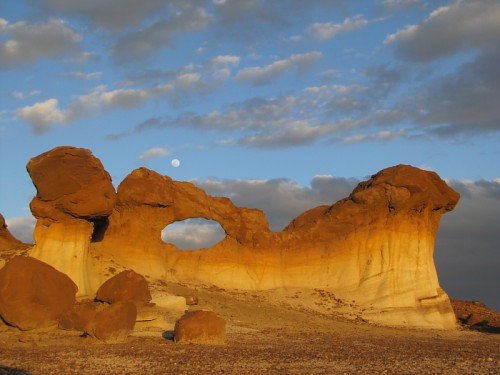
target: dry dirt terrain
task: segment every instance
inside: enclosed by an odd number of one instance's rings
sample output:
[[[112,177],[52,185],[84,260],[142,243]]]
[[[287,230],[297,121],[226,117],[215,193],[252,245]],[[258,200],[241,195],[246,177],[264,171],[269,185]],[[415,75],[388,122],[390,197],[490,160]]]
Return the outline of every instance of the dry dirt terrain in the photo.
[[[176,316],[168,317],[162,329],[136,327],[136,331],[124,343],[106,344],[88,337],[81,337],[76,331],[48,330],[23,332],[0,324],[0,374],[200,374],[352,374],[359,373],[418,374],[439,373],[462,374],[500,374],[500,335],[466,330],[462,328],[453,331],[423,330],[380,327],[366,323],[352,315],[348,318],[341,314],[344,303],[323,291],[285,290],[269,292],[232,292],[214,288],[192,287],[161,283],[152,286],[163,291],[183,296],[196,295],[200,299],[197,308],[211,308],[227,321],[227,340],[225,345],[177,344],[167,338],[175,323]]]

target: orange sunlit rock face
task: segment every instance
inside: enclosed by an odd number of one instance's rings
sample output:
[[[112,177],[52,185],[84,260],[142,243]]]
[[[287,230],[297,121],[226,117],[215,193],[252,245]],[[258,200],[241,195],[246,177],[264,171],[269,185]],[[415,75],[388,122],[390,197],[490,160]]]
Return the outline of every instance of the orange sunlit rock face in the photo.
[[[455,318],[447,295],[439,286],[433,258],[434,242],[441,215],[453,209],[459,200],[459,194],[453,190],[435,173],[404,165],[400,165],[382,170],[367,181],[360,183],[348,197],[330,206],[316,207],[298,216],[281,232],[271,232],[265,214],[260,210],[236,207],[228,198],[212,197],[191,183],[175,181],[145,168],[136,169],[124,179],[117,189],[116,198],[105,182],[107,173],[103,168],[91,168],[85,164],[85,158],[95,167],[95,157],[87,150],[71,149],[78,157],[52,158],[51,153],[62,153],[59,148],[42,155],[46,164],[29,161],[30,171],[38,190],[37,204],[32,204],[33,212],[44,228],[37,226],[35,250],[31,254],[67,273],[78,285],[85,284],[86,289],[91,290],[100,271],[95,259],[110,259],[141,274],[160,279],[186,283],[213,285],[229,289],[260,290],[278,288],[319,288],[331,291],[339,298],[351,301],[363,312],[363,318],[383,324],[448,328],[455,326]],[[218,221],[226,233],[225,239],[209,249],[183,251],[161,240],[161,232],[168,224],[189,218],[203,218]],[[80,168],[90,175],[67,188],[62,187],[60,175],[54,172],[45,175],[38,170],[38,165],[51,170],[76,171]],[[83,237],[65,231],[64,226],[75,220],[83,221],[90,224]],[[99,228],[100,236],[96,241],[96,218],[107,223]],[[56,252],[43,244],[58,241],[60,250]],[[74,263],[75,256],[86,264],[75,271]],[[94,258],[92,266],[87,258],[89,251]],[[97,188],[89,195],[95,180]],[[52,225],[59,225],[58,230],[51,230]],[[78,162],[78,169],[70,164]],[[66,198],[66,194],[79,198]]]

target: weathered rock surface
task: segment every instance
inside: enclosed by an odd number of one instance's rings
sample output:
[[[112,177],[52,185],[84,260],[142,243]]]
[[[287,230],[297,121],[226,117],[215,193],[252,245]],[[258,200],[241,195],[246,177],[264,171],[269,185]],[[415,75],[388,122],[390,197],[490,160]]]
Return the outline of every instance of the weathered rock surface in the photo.
[[[137,309],[135,303],[131,302],[117,302],[110,305],[101,311],[97,312],[94,317],[85,328],[85,331],[91,336],[106,342],[120,342],[125,340],[133,330],[135,325],[137,314]]]
[[[66,330],[73,330],[85,333],[99,340],[106,342],[123,342],[129,335],[133,331],[137,317],[137,308],[133,302],[117,302],[110,305],[106,303],[85,302],[74,305],[73,308],[61,316],[58,323],[58,328]]]
[[[228,289],[260,290],[278,288],[321,288],[344,300],[354,301],[353,306],[363,313],[363,318],[385,324],[442,328],[455,327],[455,317],[446,293],[440,288],[433,260],[434,241],[441,215],[453,209],[460,196],[434,173],[403,165],[387,168],[359,185],[348,197],[330,206],[316,207],[298,216],[281,232],[271,232],[264,214],[261,210],[236,207],[229,199],[209,196],[191,183],[175,181],[145,168],[136,169],[124,179],[117,189],[116,200],[109,177],[87,149],[57,148],[32,160],[28,165],[38,192],[31,209],[39,221],[35,230],[36,244],[31,254],[66,272],[88,296],[97,290],[98,268],[89,267],[89,250],[96,258],[108,259],[152,278],[175,282],[210,285]],[[197,251],[183,251],[161,240],[161,232],[167,225],[190,218],[203,218],[217,221],[225,231],[226,238],[211,248]],[[59,167],[73,175],[77,183],[67,182],[56,171]],[[69,185],[52,191],[50,186]],[[87,177],[79,178],[79,167]],[[94,196],[96,203],[86,202]],[[43,174],[49,168],[52,172]]]
[[[22,330],[27,330],[55,325],[63,314],[70,310],[75,302],[75,295],[77,291],[77,287],[69,277],[50,266],[36,259],[27,257],[17,256],[10,260],[0,271],[0,316],[8,323]]]
[[[152,298],[149,289],[147,280],[141,275],[131,270],[126,270],[116,275],[109,279],[98,289],[96,297],[98,300],[110,303],[121,302],[132,302],[139,306],[149,304]]]
[[[33,199],[30,205],[31,210],[37,221],[34,233],[35,245],[30,251],[30,256],[42,260],[68,275],[79,287],[78,297],[88,297],[94,293],[97,281],[91,279],[92,272],[88,253],[90,242],[99,237],[101,229],[105,227],[109,215],[115,203],[115,191],[109,175],[104,169],[101,163],[89,150],[78,148],[62,146],[31,159],[27,165],[27,169],[37,190],[37,194]]]
[[[93,337],[106,342],[123,342],[134,328],[136,320],[141,321],[147,321],[156,319],[153,308],[154,304],[149,303],[151,298],[147,282],[144,277],[131,270],[126,270],[109,279],[99,288],[94,302],[88,301],[75,304],[72,309],[59,318],[59,328],[67,330],[75,330],[86,333]]]
[[[174,337],[174,341],[181,343],[221,344],[225,342],[226,336],[226,322],[212,311],[200,310],[186,312],[175,324]]]
[[[63,314],[59,319],[58,324],[58,328],[66,330],[74,330],[82,332],[86,332],[89,325],[94,319],[97,312],[97,308],[95,302],[87,301],[82,303],[78,303],[73,306],[72,309]]]
[[[104,169],[99,159],[93,156],[89,150],[73,147],[61,146],[31,159],[27,165],[27,169],[37,190],[37,194],[31,203],[31,211],[36,218],[44,221],[43,224],[47,225],[54,221],[62,221],[73,218],[95,220],[109,216],[114,205],[115,199],[115,192],[109,175]]]

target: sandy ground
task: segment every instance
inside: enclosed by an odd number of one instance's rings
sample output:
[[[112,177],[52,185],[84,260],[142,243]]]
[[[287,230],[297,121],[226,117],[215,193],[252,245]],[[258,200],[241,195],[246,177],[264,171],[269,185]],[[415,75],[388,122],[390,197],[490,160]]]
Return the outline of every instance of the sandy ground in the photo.
[[[227,341],[225,345],[177,344],[163,337],[173,329],[176,317],[167,315],[161,326],[138,325],[135,332],[124,343],[106,344],[72,331],[46,330],[23,332],[0,324],[0,374],[168,374],[338,374],[375,373],[402,374],[440,373],[461,374],[500,374],[500,335],[467,331],[463,329],[453,331],[423,330],[380,327],[368,324],[351,315],[350,320],[339,313],[340,304],[325,297],[324,291],[309,291],[290,290],[275,292],[230,292],[214,288],[188,287],[175,284],[157,284],[152,287],[182,296],[195,295],[200,299],[199,307],[211,308],[227,320]],[[313,306],[309,303],[315,295],[322,297]]]

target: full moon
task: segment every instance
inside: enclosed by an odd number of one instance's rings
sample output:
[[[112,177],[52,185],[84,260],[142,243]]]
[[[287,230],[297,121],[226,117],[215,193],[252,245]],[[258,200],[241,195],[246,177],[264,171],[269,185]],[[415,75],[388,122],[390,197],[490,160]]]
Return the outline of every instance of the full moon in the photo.
[[[177,159],[173,159],[171,162],[172,166],[177,168],[178,167],[180,166],[180,161]]]

